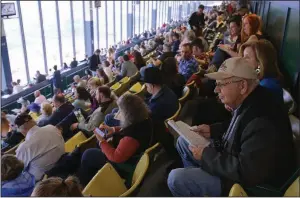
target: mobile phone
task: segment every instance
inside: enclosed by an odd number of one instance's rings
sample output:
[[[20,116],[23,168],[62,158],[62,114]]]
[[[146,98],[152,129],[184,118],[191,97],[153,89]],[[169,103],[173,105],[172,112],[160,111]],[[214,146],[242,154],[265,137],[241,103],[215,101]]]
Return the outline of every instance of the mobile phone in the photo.
[[[105,133],[98,128],[95,128],[95,132],[101,136],[101,137],[105,137]]]

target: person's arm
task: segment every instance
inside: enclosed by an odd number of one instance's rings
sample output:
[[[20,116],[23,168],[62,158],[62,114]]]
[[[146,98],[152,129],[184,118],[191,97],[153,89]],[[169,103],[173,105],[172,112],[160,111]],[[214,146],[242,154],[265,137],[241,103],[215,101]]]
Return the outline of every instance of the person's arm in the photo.
[[[123,77],[125,77],[127,73],[127,71],[126,64],[123,63],[121,67],[121,71],[120,75]]]
[[[94,112],[91,116],[88,122],[89,123],[85,123],[81,122],[78,124],[78,129],[88,131],[92,131],[101,124],[104,120],[104,114],[102,112],[98,111],[96,112]]]
[[[126,161],[135,154],[140,145],[138,141],[133,138],[129,137],[125,137],[121,139],[117,147],[118,148],[113,148],[110,144],[105,141],[102,142],[100,146],[102,151],[106,156],[108,160],[113,162],[116,163],[122,163]]]
[[[232,155],[226,152],[219,153],[215,148],[211,147],[205,147],[202,156],[202,168],[209,173],[216,176],[225,178],[242,184],[251,186],[262,182],[269,172],[269,168],[270,162],[275,162],[275,157],[274,146],[276,146],[274,133],[276,129],[267,119],[257,118],[247,125],[242,134],[241,141],[241,149],[237,156]],[[257,172],[259,169],[259,173]]]

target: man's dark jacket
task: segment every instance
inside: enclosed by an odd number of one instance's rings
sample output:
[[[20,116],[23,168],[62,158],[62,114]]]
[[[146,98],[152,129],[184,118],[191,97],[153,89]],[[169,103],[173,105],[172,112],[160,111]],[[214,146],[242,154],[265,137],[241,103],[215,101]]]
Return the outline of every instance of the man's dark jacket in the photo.
[[[102,64],[101,63],[99,56],[100,55],[93,54],[90,58],[89,66],[90,70],[94,71],[95,72],[98,68],[98,64]]]
[[[283,103],[280,105],[274,100],[274,96],[268,89],[258,86],[244,101],[237,110],[237,114],[240,118],[233,130],[232,135],[226,141],[222,136],[228,125],[223,123],[211,125],[211,137],[215,140],[222,140],[215,143],[204,149],[202,159],[202,168],[209,173],[221,178],[223,187],[226,191],[235,183],[239,183],[244,187],[253,187],[257,185],[269,185],[276,188],[281,187],[293,173],[296,167],[295,152],[293,144],[293,137],[287,112],[284,110]],[[221,142],[228,145],[223,147]]]
[[[189,19],[189,21],[188,22],[191,28],[194,26],[198,28],[201,27],[203,28],[205,26],[205,22],[204,15],[203,13],[199,15],[198,16],[197,12],[194,12]]]
[[[74,107],[71,103],[67,102],[62,105],[52,114],[50,118],[40,121],[38,125],[41,127],[44,126],[48,125],[48,124],[56,126],[54,125],[56,125],[60,122],[73,111]]]
[[[37,78],[36,83],[40,83],[46,80],[46,76],[42,74],[40,74]]]

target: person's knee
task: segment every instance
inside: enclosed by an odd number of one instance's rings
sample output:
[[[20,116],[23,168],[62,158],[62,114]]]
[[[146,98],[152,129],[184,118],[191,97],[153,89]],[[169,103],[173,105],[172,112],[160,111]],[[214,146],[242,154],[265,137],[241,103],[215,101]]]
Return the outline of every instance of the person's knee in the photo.
[[[169,173],[168,180],[167,179],[168,186],[171,191],[175,189],[179,190],[181,190],[177,188],[180,188],[185,181],[186,176],[185,175],[185,169],[183,168],[178,168],[173,170]]]
[[[98,149],[92,148],[93,149],[89,149],[84,152],[82,156],[81,161],[83,163],[89,162],[93,162],[95,158],[95,156],[99,155],[100,152],[102,152]]]

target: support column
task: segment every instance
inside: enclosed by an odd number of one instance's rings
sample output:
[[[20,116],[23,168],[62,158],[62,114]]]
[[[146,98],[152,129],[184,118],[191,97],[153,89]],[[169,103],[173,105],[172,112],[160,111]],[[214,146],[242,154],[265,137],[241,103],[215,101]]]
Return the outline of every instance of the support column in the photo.
[[[45,38],[44,33],[43,18],[42,12],[41,1],[38,1],[39,16],[40,20],[41,33],[42,41],[43,53],[44,61],[44,65],[46,74],[48,74],[48,70],[47,61],[46,53]]]
[[[155,1],[154,3],[153,1],[152,14],[152,28],[156,29],[157,21],[157,1]]]
[[[88,11],[90,12],[88,16],[90,17],[85,17],[85,44],[86,52],[90,57],[93,54],[94,50],[94,46],[93,23],[93,15],[91,7],[92,2],[91,1],[88,5],[89,7]]]
[[[8,51],[6,37],[4,27],[3,19],[1,19],[2,32],[1,39],[1,47],[2,69],[2,87],[1,87],[3,90],[7,88],[5,87],[11,87],[12,77],[10,63]]]
[[[183,19],[182,18],[182,9],[183,9],[182,5],[179,5],[179,20]]]
[[[171,16],[172,8],[170,5],[168,8],[168,23],[171,19]]]

